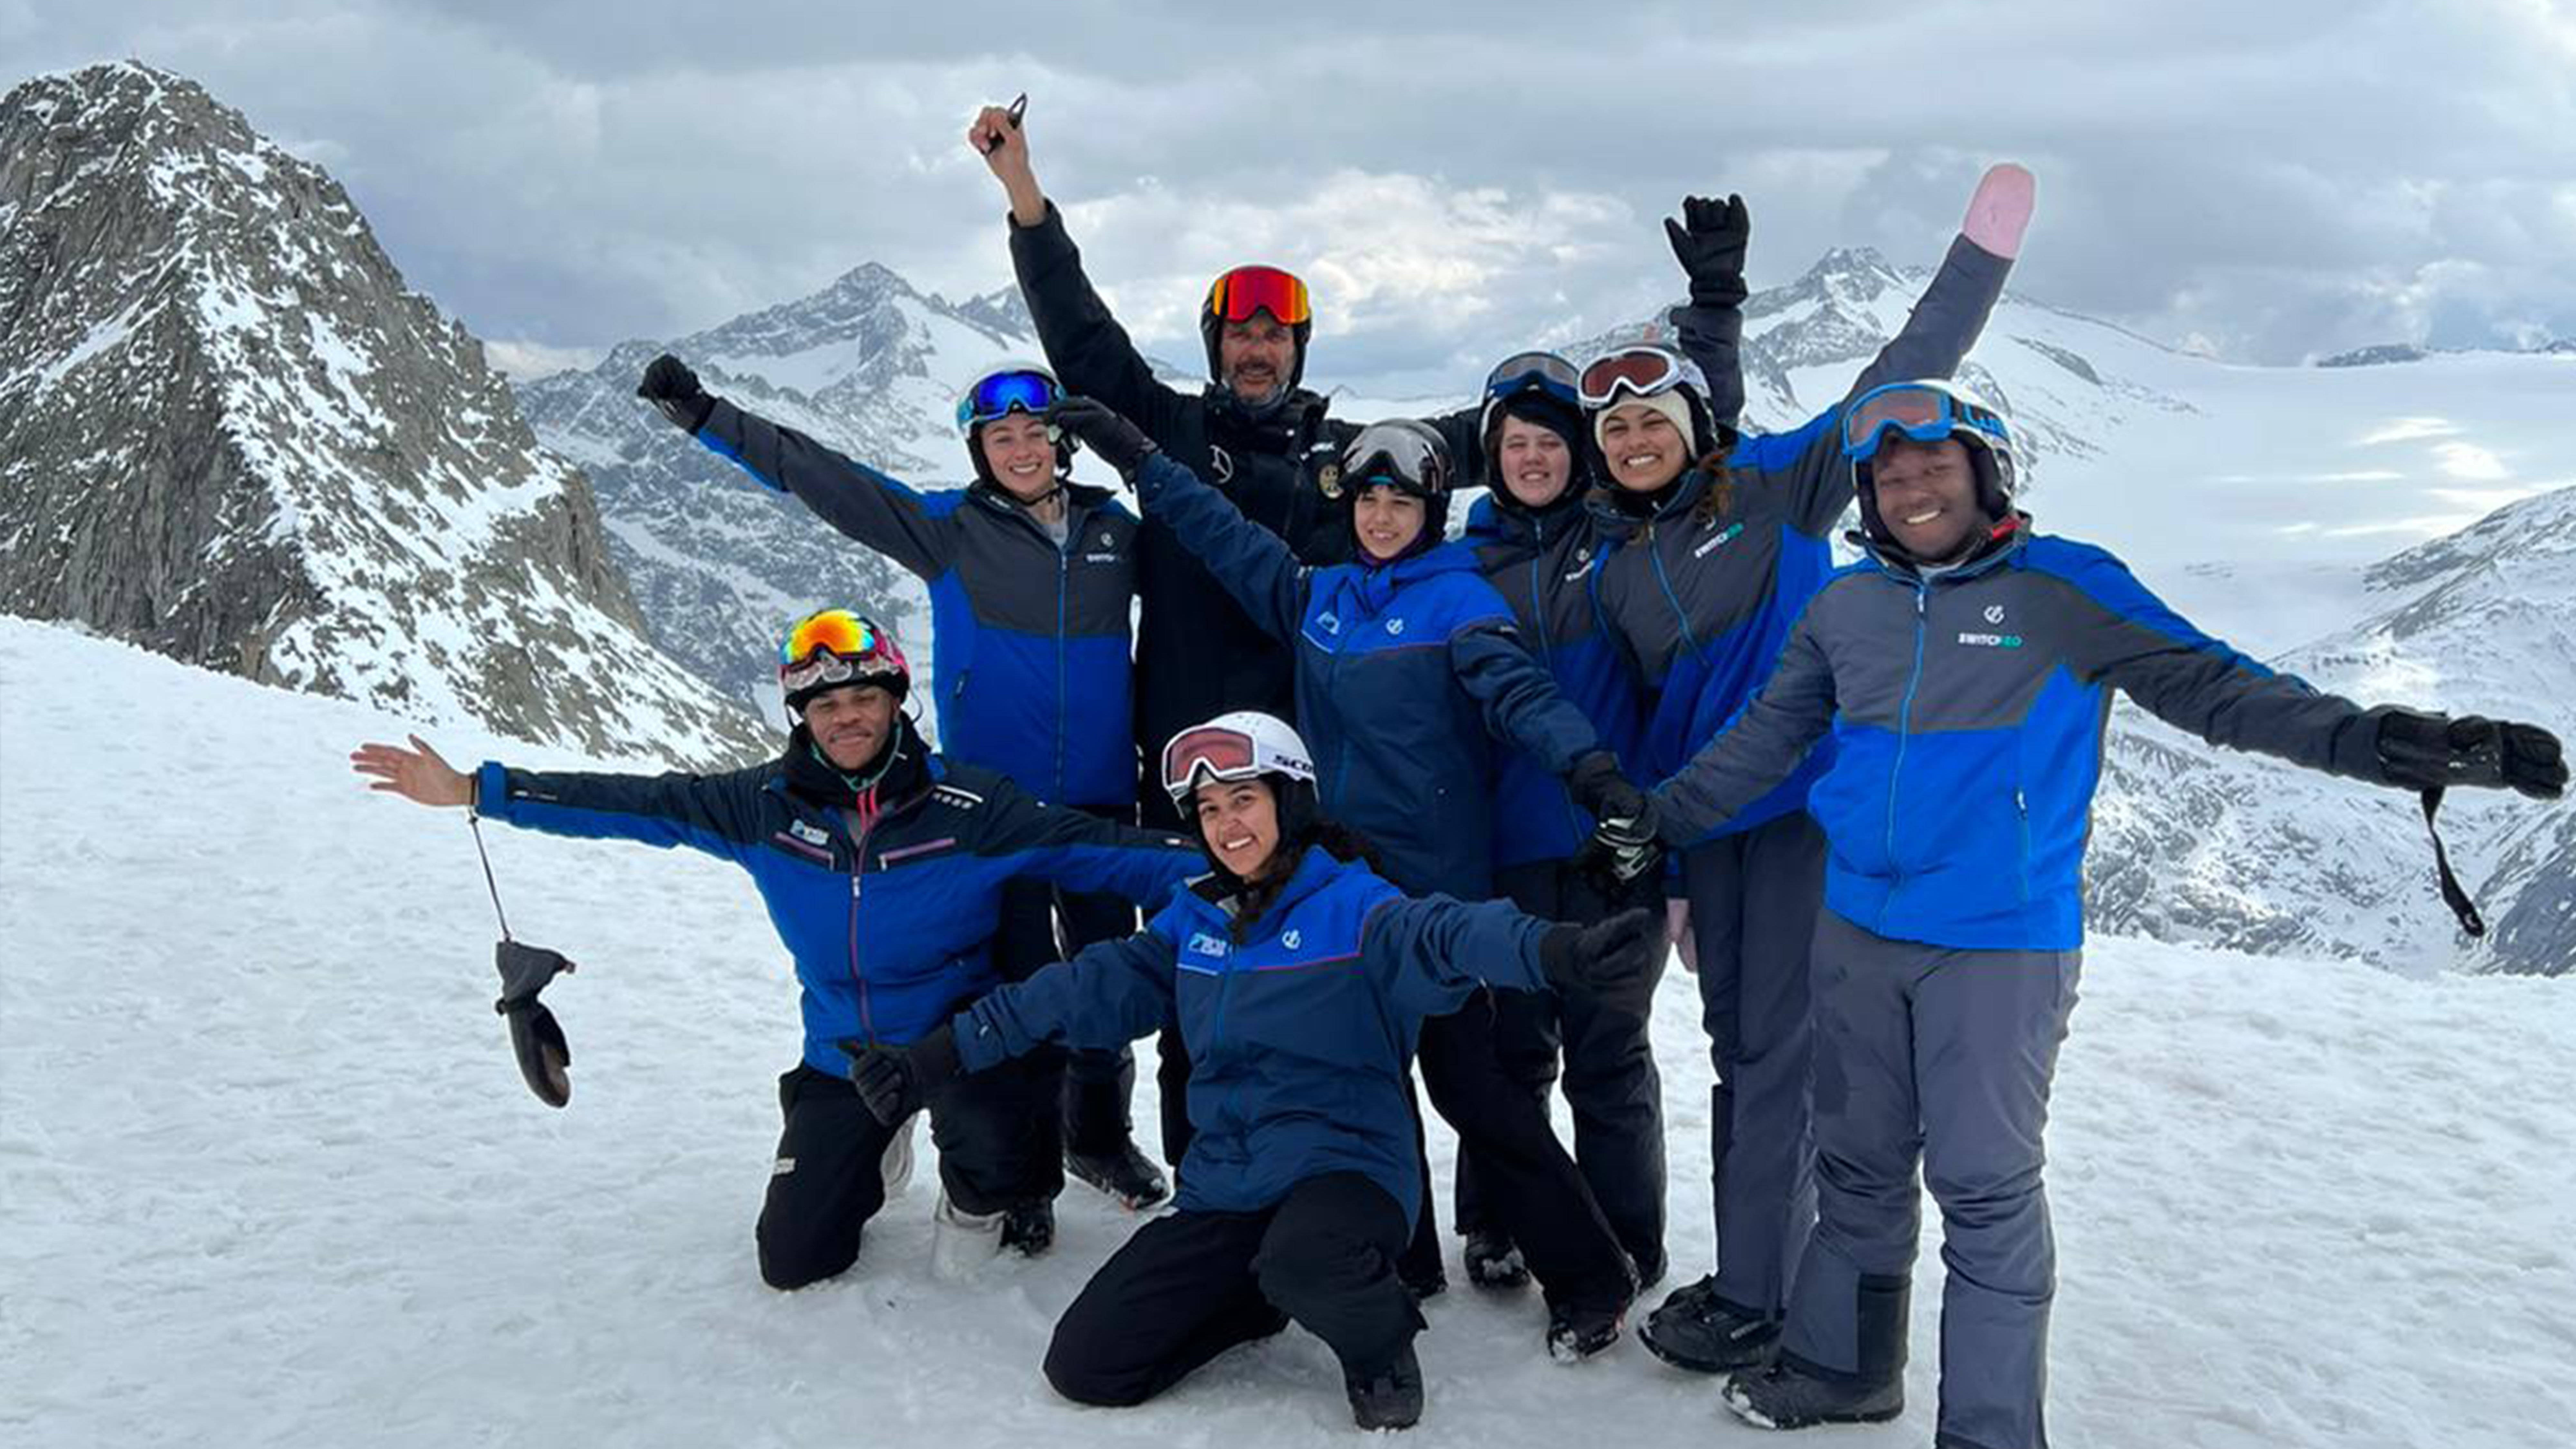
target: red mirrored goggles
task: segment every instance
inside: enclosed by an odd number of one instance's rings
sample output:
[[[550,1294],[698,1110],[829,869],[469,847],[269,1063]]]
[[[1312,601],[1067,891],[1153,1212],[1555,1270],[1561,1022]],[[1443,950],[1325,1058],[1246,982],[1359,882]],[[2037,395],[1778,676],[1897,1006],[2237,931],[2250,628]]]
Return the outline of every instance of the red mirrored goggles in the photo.
[[[1258,775],[1258,751],[1250,735],[1237,729],[1211,726],[1194,729],[1175,736],[1163,753],[1162,773],[1166,791],[1177,798],[1186,796],[1202,778],[1231,782]]]
[[[791,696],[819,685],[841,684],[859,679],[890,677],[908,682],[908,665],[890,635],[869,620],[850,611],[834,609],[808,616],[792,627],[781,644],[779,674],[782,690]]]
[[[1267,312],[1281,324],[1294,327],[1312,321],[1307,286],[1295,275],[1277,268],[1257,265],[1234,268],[1219,276],[1212,285],[1204,307],[1205,313],[1227,322],[1248,322],[1257,312]]]
[[[1599,408],[1609,405],[1621,391],[1638,396],[1655,396],[1686,380],[1682,357],[1662,347],[1640,345],[1622,348],[1598,358],[1583,369],[1579,384],[1580,400],[1586,407]]]

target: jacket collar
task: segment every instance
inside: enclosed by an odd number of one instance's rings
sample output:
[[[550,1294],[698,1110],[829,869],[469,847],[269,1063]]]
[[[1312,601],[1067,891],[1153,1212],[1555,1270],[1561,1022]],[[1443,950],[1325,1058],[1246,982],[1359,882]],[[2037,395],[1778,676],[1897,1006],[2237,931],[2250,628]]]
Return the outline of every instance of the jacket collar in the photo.
[[[1289,913],[1353,865],[1341,861],[1317,844],[1306,847],[1289,879],[1265,907],[1256,925],[1281,922]],[[1210,890],[1221,878],[1209,875],[1192,883],[1200,902],[1232,923],[1240,909],[1242,898],[1240,891]]]
[[[1499,491],[1489,491],[1477,499],[1470,509],[1464,535],[1472,543],[1536,547],[1551,544],[1585,522],[1591,506],[1587,495],[1570,484],[1567,492],[1545,508],[1530,509],[1504,497]]]
[[[1845,532],[1846,540],[1860,547],[1874,565],[1888,575],[1910,583],[1946,584],[1980,577],[2002,566],[2023,548],[2032,534],[2029,514],[2017,510],[2004,524],[1996,525],[1967,558],[1958,564],[1934,567],[1931,572],[1892,542],[1882,542],[1857,529]]]

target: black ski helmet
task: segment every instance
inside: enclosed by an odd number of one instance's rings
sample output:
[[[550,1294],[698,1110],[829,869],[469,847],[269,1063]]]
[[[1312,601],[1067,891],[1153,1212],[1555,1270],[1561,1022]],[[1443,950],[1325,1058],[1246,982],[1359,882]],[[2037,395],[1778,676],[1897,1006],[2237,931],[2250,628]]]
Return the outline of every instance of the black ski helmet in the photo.
[[[1266,312],[1291,331],[1294,352],[1285,388],[1294,389],[1302,380],[1312,328],[1311,305],[1305,284],[1294,274],[1279,268],[1256,264],[1234,267],[1215,278],[1203,302],[1200,323],[1211,382],[1223,383],[1220,342],[1225,321],[1247,321],[1257,313]]]

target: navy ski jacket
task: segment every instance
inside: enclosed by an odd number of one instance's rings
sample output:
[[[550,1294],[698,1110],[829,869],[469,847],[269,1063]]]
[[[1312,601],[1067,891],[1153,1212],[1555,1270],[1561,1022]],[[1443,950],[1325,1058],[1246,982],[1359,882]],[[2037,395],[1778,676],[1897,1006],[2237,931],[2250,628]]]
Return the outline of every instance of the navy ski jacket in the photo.
[[[1050,880],[1069,890],[1110,892],[1153,910],[1180,884],[1206,870],[1205,858],[1190,842],[1041,803],[993,772],[927,755],[902,798],[888,801],[871,822],[817,803],[789,786],[783,760],[713,776],[530,772],[486,762],[477,776],[476,809],[490,818],[556,835],[630,840],[665,848],[687,845],[747,870],[795,964],[804,1029],[803,1060],[817,1070],[846,1078],[851,1065],[836,1043],[849,1038],[895,1044],[911,1043],[999,980],[989,950],[1003,884],[1016,875]],[[900,736],[904,748],[922,748],[907,727]]]
[[[1841,455],[1840,427],[1849,401],[1885,381],[1951,375],[1979,336],[2012,264],[1960,237],[1897,336],[1884,347],[1842,400],[1792,432],[1745,437],[1732,453],[1724,485],[1703,470],[1692,469],[1657,514],[1642,522],[1618,510],[1607,493],[1595,493],[1594,517],[1607,543],[1599,589],[1602,608],[1627,646],[1650,698],[1641,761],[1653,776],[1675,771],[1752,697],[1770,675],[1793,622],[1832,572],[1830,534],[1853,498],[1853,470]],[[1748,829],[1798,809],[1831,760],[1822,748],[1767,795],[1726,820],[1719,834]],[[1702,332],[1721,333],[1726,319],[1703,319],[1698,308],[1676,308],[1683,349],[1713,373],[1721,360]],[[1712,500],[1710,490],[1722,485],[1728,496]]]
[[[1066,538],[1061,545],[1006,491],[984,480],[964,489],[920,493],[803,435],[717,399],[697,437],[769,488],[794,494],[825,522],[926,581],[932,609],[932,678],[943,755],[1000,772],[1045,801],[1086,806],[1127,806],[1136,798],[1138,772],[1132,725],[1129,606],[1136,593],[1136,518],[1106,490],[1067,484]]]
[[[1472,505],[1462,541],[1476,555],[1479,571],[1511,609],[1523,644],[1634,778],[1642,773],[1643,697],[1615,639],[1602,620],[1597,594],[1597,532],[1580,501],[1536,511],[1498,500],[1491,490]],[[1499,751],[1493,801],[1496,868],[1574,857],[1593,831],[1595,820],[1572,801],[1559,774],[1525,751],[1507,744]]]
[[[2077,950],[2083,941],[2082,866],[2113,688],[2179,728],[2226,747],[2264,752],[2337,775],[2386,784],[2377,752],[2378,714],[2269,670],[2176,616],[2106,551],[2082,543],[2018,532],[1981,559],[1928,577],[1875,555],[1838,573],[1803,611],[1776,672],[1746,710],[1695,759],[1654,791],[1668,841],[1688,841],[1753,807],[1830,729],[1837,751],[1808,803],[1827,836],[1826,907],[1880,936],[1956,949]]]
[[[1234,899],[1209,879],[1176,893],[1137,935],[1098,944],[981,999],[954,1020],[961,1063],[976,1071],[1045,1043],[1101,1049],[1119,1047],[1176,1017],[1190,1066],[1186,1105],[1195,1131],[1179,1170],[1178,1206],[1186,1211],[1251,1212],[1276,1205],[1300,1181],[1335,1172],[1358,1171],[1386,1190],[1411,1220],[1421,1207],[1415,1123],[1404,1082],[1423,1019],[1456,1010],[1479,987],[1532,990],[1544,987],[1538,947],[1546,925],[1499,903],[1468,905],[1442,898],[1410,900],[1367,868],[1310,847],[1276,900],[1252,923],[1237,920]]]
[[[1294,646],[1299,727],[1316,763],[1324,811],[1368,836],[1403,889],[1477,900],[1492,895],[1494,739],[1509,740],[1558,776],[1601,743],[1595,731],[1521,645],[1506,601],[1480,576],[1472,550],[1447,542],[1389,565],[1301,568],[1283,543],[1242,516],[1227,499],[1164,454],[1155,453],[1141,467],[1136,485],[1147,512],[1206,561],[1256,623]]]

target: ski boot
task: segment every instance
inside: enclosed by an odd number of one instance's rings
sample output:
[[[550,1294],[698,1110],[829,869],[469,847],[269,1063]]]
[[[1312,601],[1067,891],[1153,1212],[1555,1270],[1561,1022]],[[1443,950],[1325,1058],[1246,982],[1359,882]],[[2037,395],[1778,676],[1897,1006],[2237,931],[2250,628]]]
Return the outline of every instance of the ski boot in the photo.
[[[1549,1357],[1561,1364],[1576,1363],[1604,1351],[1617,1341],[1624,1327],[1624,1308],[1564,1304],[1551,1306],[1546,1341]]]
[[[1464,1265],[1468,1281],[1478,1288],[1493,1291],[1508,1291],[1526,1286],[1532,1279],[1519,1248],[1505,1233],[1491,1229],[1477,1229],[1466,1236],[1463,1252]]]
[[[1775,1316],[1753,1313],[1718,1296],[1713,1275],[1674,1291],[1649,1317],[1638,1335],[1650,1352],[1667,1363],[1693,1372],[1720,1373],[1759,1367],[1772,1361],[1782,1326]]]
[[[1409,1339],[1384,1369],[1366,1372],[1345,1369],[1346,1391],[1356,1426],[1364,1430],[1405,1430],[1417,1424],[1424,1409],[1424,1384],[1417,1357]]]
[[[1023,1257],[1032,1258],[1042,1255],[1051,1247],[1055,1231],[1055,1219],[1052,1200],[1041,1198],[1016,1204],[1004,1210],[1001,1216],[997,1248],[1018,1252]]]
[[[976,1269],[992,1260],[1001,1250],[1005,1212],[974,1214],[960,1210],[943,1189],[934,1208],[932,1265],[935,1276],[952,1282],[972,1276]]]
[[[1068,1147],[1062,1159],[1067,1174],[1097,1189],[1127,1209],[1139,1211],[1159,1204],[1171,1194],[1165,1175],[1138,1149],[1131,1139],[1122,1139],[1113,1150],[1099,1153],[1080,1152]]]
[[[1784,1362],[1765,1368],[1734,1373],[1726,1379],[1721,1395],[1727,1408],[1746,1423],[1763,1429],[1790,1430],[1825,1424],[1886,1422],[1900,1416],[1904,1405],[1902,1374],[1873,1385],[1860,1379],[1811,1373]]]

